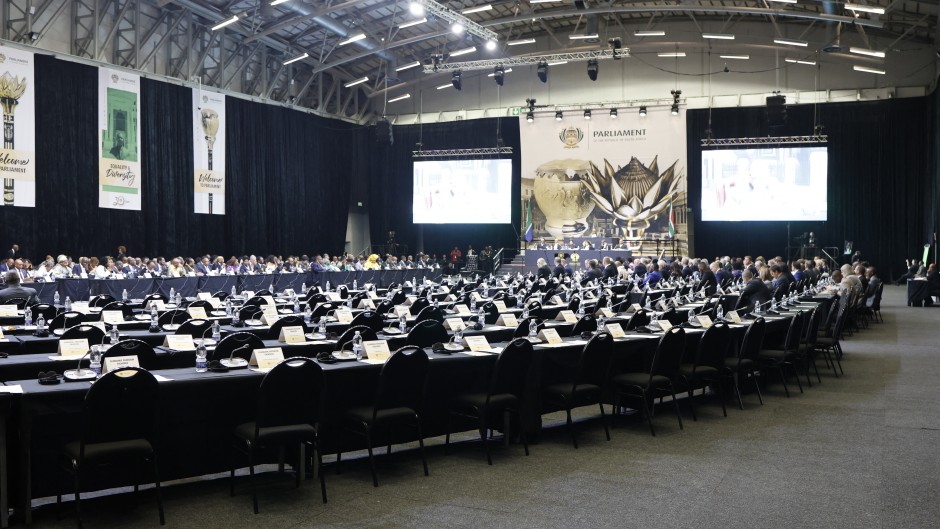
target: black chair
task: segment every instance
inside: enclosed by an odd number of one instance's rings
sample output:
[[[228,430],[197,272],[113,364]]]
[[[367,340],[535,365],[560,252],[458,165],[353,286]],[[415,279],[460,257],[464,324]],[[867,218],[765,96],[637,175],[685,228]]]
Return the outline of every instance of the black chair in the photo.
[[[304,335],[311,331],[310,329],[306,324],[301,316],[293,315],[288,315],[280,318],[271,325],[267,334],[268,340],[277,340],[279,337],[283,327],[291,327],[298,326],[303,328]]]
[[[167,297],[162,294],[156,292],[146,295],[143,299],[143,303],[145,307],[148,302],[154,300],[159,300],[167,303]]]
[[[480,307],[484,312],[484,318],[485,324],[491,325],[496,323],[499,317],[499,313],[498,309],[494,303],[490,302],[486,302]]]
[[[16,297],[5,300],[0,304],[7,305],[16,305],[18,309],[24,309],[28,301],[27,298],[20,297]]]
[[[545,323],[538,318],[530,316],[530,317],[522,319],[517,326],[513,334],[514,339],[528,336],[530,323],[533,320],[537,322],[537,332],[538,332],[545,328]]]
[[[455,416],[473,418],[479,422],[478,430],[486,453],[488,464],[493,465],[487,435],[493,424],[499,424],[507,413],[515,415],[519,425],[519,432],[527,457],[529,452],[524,430],[521,424],[521,407],[524,397],[527,378],[533,354],[533,346],[527,339],[516,339],[505,348],[498,358],[486,392],[462,394],[456,397],[451,407],[445,440],[445,448],[449,445],[451,430],[451,419]],[[508,423],[504,430],[508,437],[510,430]]]
[[[205,319],[189,319],[181,324],[173,333],[177,335],[191,335],[194,339],[211,338],[212,321]]]
[[[741,377],[752,379],[759,401],[763,405],[762,397],[756,375],[759,367],[758,362],[758,354],[762,345],[765,329],[765,320],[761,317],[757,317],[746,331],[737,356],[725,358],[724,374],[731,377],[734,385],[735,394],[738,398],[740,409],[744,409],[740,389],[740,381]]]
[[[82,432],[79,440],[65,445],[64,454],[67,462],[65,469],[73,475],[75,492],[75,508],[78,527],[82,528],[80,495],[81,491],[81,478],[88,467],[97,467],[109,462],[116,464],[138,466],[140,461],[151,462],[161,526],[165,523],[157,459],[154,442],[158,435],[158,383],[154,376],[145,370],[137,368],[124,368],[106,374],[97,380],[86,393],[83,404]],[[134,487],[136,492],[139,486],[139,475]],[[57,504],[61,504],[61,493],[57,497]]]
[[[124,321],[132,320],[134,315],[134,311],[127,303],[120,301],[113,301],[102,307],[102,312],[107,311],[121,311]]]
[[[255,349],[264,348],[264,343],[262,339],[256,335],[248,332],[237,332],[226,336],[219,341],[214,351],[211,352],[211,360],[221,360],[230,357],[234,352],[234,357],[250,360],[251,354]]]
[[[158,316],[158,325],[166,325],[175,324],[179,325],[193,318],[185,309],[174,309],[172,310],[168,310]]]
[[[406,344],[410,346],[429,347],[436,343],[445,343],[449,341],[449,336],[447,331],[440,322],[432,320],[425,320],[415,325],[409,332],[407,337]]]
[[[260,307],[269,304],[267,300],[259,295],[256,295],[245,301],[244,305],[254,305]]]
[[[211,311],[215,310],[210,301],[197,299],[191,302],[187,306],[187,308],[203,308],[208,315]]]
[[[136,356],[140,367],[149,371],[157,369],[157,356],[152,346],[140,340],[134,339],[127,339],[114,344],[105,351],[102,356],[102,360],[120,356]]]
[[[337,307],[333,302],[329,302],[319,304],[312,310],[311,317],[314,319],[318,319],[323,316],[326,316],[335,311]]]
[[[322,468],[322,458],[319,442],[319,421],[322,399],[323,377],[321,367],[311,359],[295,357],[279,363],[262,379],[258,392],[258,404],[254,421],[241,424],[234,430],[233,453],[238,450],[247,456],[249,469],[254,513],[259,513],[254,468],[258,451],[271,447],[300,446],[298,461],[295,471],[295,486],[299,488],[301,476],[305,470],[305,452],[303,448],[308,446],[316,452],[316,467],[319,477],[323,504],[327,502],[325,477]],[[235,457],[230,472],[230,494],[234,496]]]
[[[528,309],[529,316],[539,318],[543,317],[542,314],[542,302],[535,300],[529,302],[525,305]]]
[[[412,316],[419,314],[424,308],[430,306],[430,302],[425,298],[416,298],[413,302],[409,308],[409,311]]]
[[[342,439],[343,432],[348,431],[365,436],[374,486],[379,487],[373,453],[373,433],[377,427],[387,426],[389,430],[389,441],[387,453],[391,452],[391,445],[393,441],[391,428],[393,424],[402,423],[415,427],[425,476],[429,475],[422,434],[420,412],[423,402],[429,363],[428,357],[423,349],[413,346],[406,346],[396,351],[384,364],[380,373],[376,393],[372,405],[349,410],[345,419],[345,426],[341,431],[337,450],[336,471],[340,472],[341,459],[343,446]]]
[[[214,297],[218,299],[223,302],[229,297],[229,294],[223,291],[219,291],[212,294],[212,297]]]
[[[693,363],[680,365],[679,372],[688,390],[689,402],[693,420],[697,420],[694,408],[693,391],[697,388],[702,388],[703,394],[706,387],[710,385],[718,393],[724,416],[727,417],[722,384],[722,373],[731,341],[730,327],[726,323],[717,322],[705,331],[700,339]]]
[[[626,325],[625,330],[628,331],[636,330],[638,328],[646,326],[650,324],[651,318],[648,312],[644,309],[639,309],[632,315]]]
[[[817,337],[814,349],[815,351],[824,355],[827,365],[831,367],[834,374],[838,377],[840,372],[844,374],[841,363],[842,350],[841,345],[841,339],[846,320],[848,314],[848,310],[840,310],[828,335]]]
[[[585,332],[594,332],[598,330],[597,319],[593,314],[586,314],[581,317],[573,327],[570,336],[576,337]]]
[[[673,402],[680,429],[684,429],[676,395],[678,383],[681,377],[679,369],[685,346],[685,332],[682,328],[674,327],[660,338],[648,372],[630,372],[612,376],[611,381],[616,390],[615,405],[615,414],[624,398],[641,401],[641,411],[649,423],[651,434],[655,437],[655,431],[652,421],[654,413],[654,401],[655,397],[672,396]]]
[[[349,293],[348,288],[344,283],[343,285],[339,285],[336,290],[339,295],[340,295],[341,299],[346,299],[349,297]]]
[[[60,340],[83,339],[87,339],[89,344],[90,345],[101,344],[105,336],[105,332],[98,327],[91,325],[80,324],[67,328],[60,338]]]
[[[571,409],[598,403],[607,441],[611,440],[603,403],[604,393],[609,387],[609,370],[613,349],[613,339],[609,333],[603,332],[595,335],[584,347],[580,355],[577,368],[571,371],[575,374],[570,381],[551,385],[545,388],[544,393],[545,401],[550,404],[560,404],[565,409],[568,428],[575,450],[578,446],[571,415]]]
[[[392,311],[395,305],[389,300],[383,300],[376,305],[375,313],[376,312],[380,318],[384,316],[388,313]]]
[[[42,315],[48,325],[58,314],[58,309],[54,306],[50,304],[41,303],[30,306],[34,323],[40,314]]]
[[[670,322],[673,326],[677,326],[682,324],[686,319],[679,315],[675,308],[671,308],[663,314],[661,319],[664,319]]]
[[[108,294],[102,294],[100,295],[92,296],[89,302],[89,307],[97,307],[95,308],[104,307],[107,305],[116,301],[114,297]]]
[[[816,341],[818,338],[818,330],[825,312],[818,307],[807,317],[808,323],[807,328],[800,342],[800,346],[806,365],[804,369],[807,379],[808,385],[812,388],[812,384],[809,374],[809,367],[811,364],[817,377],[817,381],[821,384],[821,379],[816,361]]]
[[[801,393],[804,393],[800,379],[800,374],[796,367],[798,364],[805,368],[805,363],[801,357],[800,339],[803,331],[804,313],[800,310],[792,316],[785,340],[780,348],[762,348],[758,353],[758,360],[762,368],[773,369],[779,373],[787,398],[790,396],[784,368],[789,367],[795,375]]]
[[[581,301],[579,296],[572,296],[569,300],[567,306],[567,310],[575,312],[577,311]]]
[[[399,289],[399,290],[395,291],[391,299],[392,305],[399,305],[405,302],[407,298],[406,294],[403,290]]]
[[[84,316],[81,312],[70,311],[68,312],[64,312],[56,316],[47,324],[50,331],[61,329],[66,329],[81,324],[84,320]]]
[[[443,310],[439,307],[429,306],[421,310],[421,311],[415,318],[414,324],[417,324],[423,321],[430,320],[435,321],[439,323],[443,323],[445,318]]]
[[[377,332],[381,331],[384,326],[384,322],[379,312],[374,310],[366,310],[356,315],[350,323],[350,327],[363,325],[370,328],[374,331]]]
[[[338,350],[343,350],[348,344],[351,351],[351,343],[354,338],[356,333],[358,332],[364,341],[373,341],[378,339],[375,331],[369,327],[365,326],[350,326],[339,338],[336,345]]]

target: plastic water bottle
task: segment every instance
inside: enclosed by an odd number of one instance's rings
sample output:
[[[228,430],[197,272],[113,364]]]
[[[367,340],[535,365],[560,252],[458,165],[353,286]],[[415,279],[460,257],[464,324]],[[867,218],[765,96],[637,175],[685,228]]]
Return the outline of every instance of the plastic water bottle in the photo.
[[[311,322],[312,312],[309,306],[309,304],[304,310],[304,322],[309,325]]]
[[[356,331],[354,338],[353,336],[352,344],[353,352],[356,356],[357,360],[362,360],[363,343],[363,339],[361,335],[360,336],[360,331]]]
[[[352,309],[353,305],[353,299],[351,296],[346,298],[346,304],[347,308]]]
[[[152,320],[156,321],[158,317],[158,313],[157,308],[155,304],[151,304],[151,316]]]
[[[304,295],[306,295],[307,291],[307,286],[305,282],[303,282],[301,288],[301,293]]]
[[[212,325],[212,339],[217,342],[221,339],[221,331],[219,321],[215,320]]]
[[[528,305],[523,306],[522,317],[524,319],[529,317],[529,309]]]
[[[716,309],[716,315],[718,320],[724,319],[723,318],[724,314],[724,310],[722,306],[718,305]]]
[[[472,312],[476,312],[477,308],[477,306],[475,298],[471,297],[470,304],[470,311]]]
[[[477,314],[479,324],[482,325],[480,326],[485,325],[486,311],[481,307],[480,307]]]
[[[66,296],[65,302],[64,304],[64,308],[66,312],[71,311],[72,305],[72,304],[71,300],[69,296]]]
[[[331,290],[331,285],[330,281],[327,281],[326,284],[326,288],[325,286],[326,292],[330,292]]]
[[[177,307],[181,307],[182,299],[182,295],[178,292],[177,291],[174,301]]]
[[[577,310],[577,313],[576,313],[579,318],[583,317],[585,314],[584,304],[583,302],[579,302]]]
[[[120,336],[119,331],[116,325],[112,325],[110,332],[110,342],[112,345],[117,344],[120,340]]]
[[[406,332],[407,328],[407,316],[404,312],[400,315],[399,320],[399,329],[403,334]]]
[[[300,313],[300,304],[299,299],[295,294],[294,299],[293,309],[294,313]]]
[[[232,315],[231,313],[232,319],[232,325],[237,326],[240,322],[239,310],[232,310]]]
[[[127,302],[128,300],[128,293],[127,289],[124,289],[122,293],[122,301]]]
[[[488,283],[484,283],[483,290],[483,296],[487,298],[489,297],[489,285]]]
[[[176,297],[176,293],[175,288],[171,287],[168,298],[169,298],[170,302],[175,302]]]
[[[200,343],[197,348],[196,353],[196,372],[202,373],[207,371],[207,352],[206,348],[204,344]]]
[[[268,288],[269,294],[273,295],[274,294],[274,290],[273,281],[269,286]]]
[[[646,300],[644,307],[647,310],[651,310],[651,301],[649,295],[648,297],[647,295]]]
[[[605,331],[606,317],[603,312],[601,312],[597,319],[597,323],[598,331]]]
[[[93,346],[89,355],[89,369],[95,373],[96,377],[101,375],[102,365],[101,359],[102,355],[99,348],[97,346]]]
[[[357,280],[354,279],[352,285],[352,289],[354,290],[358,290],[358,284]]]
[[[56,305],[56,306],[60,304],[60,296],[58,292],[54,292],[54,298],[53,296],[54,305]]]
[[[232,316],[232,305],[231,300],[227,298],[225,301],[225,312],[226,316]]]
[[[32,313],[31,308],[27,306],[24,310],[24,326],[28,326],[32,325]]]
[[[415,276],[413,276],[412,280],[412,284],[415,288],[417,285],[417,280]]]
[[[37,318],[36,323],[37,331],[41,331],[44,330],[46,322],[45,321],[44,316],[40,313],[38,317]]]
[[[508,290],[508,295],[511,296],[515,295],[514,294],[514,287],[511,283]]]
[[[233,285],[230,292],[230,296],[232,297],[236,297],[237,295],[237,291],[235,286]]]
[[[326,316],[321,316],[318,323],[318,333],[324,336],[325,336],[327,331],[326,328]]]
[[[529,331],[528,336],[531,337],[537,337],[538,333],[538,324],[535,319],[531,319],[529,325]]]

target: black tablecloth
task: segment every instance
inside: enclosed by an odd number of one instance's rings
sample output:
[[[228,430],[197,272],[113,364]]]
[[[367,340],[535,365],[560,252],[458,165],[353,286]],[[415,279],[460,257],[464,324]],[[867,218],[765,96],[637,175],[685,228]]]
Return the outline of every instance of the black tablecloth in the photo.
[[[922,306],[925,300],[931,297],[929,294],[930,285],[929,281],[923,280],[907,280],[907,300],[908,306]]]

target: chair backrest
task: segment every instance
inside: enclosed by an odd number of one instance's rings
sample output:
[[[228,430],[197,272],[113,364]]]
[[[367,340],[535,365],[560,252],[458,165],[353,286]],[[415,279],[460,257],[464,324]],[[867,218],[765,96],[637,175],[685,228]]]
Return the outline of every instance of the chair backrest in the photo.
[[[520,338],[528,336],[530,322],[534,320],[536,321],[538,326],[538,330],[541,331],[545,326],[544,322],[542,322],[539,318],[532,316],[520,320],[513,334],[513,338]]]
[[[300,357],[293,357],[277,364],[262,380],[260,385],[256,421],[256,429],[265,428],[303,424],[315,425],[319,418],[322,400],[323,376],[321,366],[311,359]]]
[[[21,297],[16,297],[5,300],[0,304],[7,305],[16,305],[18,309],[23,309],[27,303],[27,298]]]
[[[115,301],[116,301],[114,297],[108,294],[102,294],[100,295],[92,296],[89,302],[89,307],[103,307]]]
[[[73,326],[78,325],[84,321],[84,316],[82,313],[74,311],[67,312],[64,312],[54,317],[48,324],[50,330],[54,330],[62,328],[69,328]]]
[[[495,324],[499,316],[499,312],[497,306],[492,302],[486,302],[480,307],[484,312],[485,323],[490,325]]]
[[[427,306],[419,312],[415,319],[415,323],[419,323],[426,320],[432,320],[443,324],[444,318],[444,313],[439,307]]]
[[[685,347],[685,330],[679,327],[673,327],[661,337],[659,341],[651,363],[650,372],[651,377],[657,375],[672,378],[678,373]]]
[[[147,370],[152,370],[157,368],[157,359],[156,354],[152,346],[140,340],[134,339],[128,339],[121,341],[107,349],[103,355],[104,359],[122,356],[137,356],[140,367]]]
[[[191,319],[182,323],[174,332],[174,334],[181,335],[190,335],[195,339],[199,339],[204,337],[209,338],[211,334],[210,330],[212,326],[212,321],[205,319]]]
[[[373,341],[378,339],[375,331],[369,327],[365,326],[352,326],[343,333],[337,341],[337,349],[342,350],[347,345],[351,343],[356,333],[358,331],[364,341]],[[351,349],[351,344],[349,348]]]
[[[366,310],[356,315],[350,323],[350,326],[356,326],[363,325],[368,327],[377,332],[383,328],[384,322],[380,314],[375,310]]]
[[[825,314],[825,312],[816,307],[807,318],[808,322],[806,326],[806,330],[802,338],[802,345],[808,350],[814,347],[817,339],[819,327]]]
[[[378,410],[402,407],[409,408],[417,412],[422,408],[429,363],[429,359],[425,351],[419,347],[410,345],[396,350],[383,365],[379,378],[374,405],[374,415]]]
[[[567,310],[577,311],[581,301],[579,296],[573,296],[568,300]]]
[[[143,299],[145,305],[149,300],[160,300],[165,302],[167,301],[167,297],[157,292],[146,295]]]
[[[339,285],[336,290],[342,299],[345,299],[349,297],[349,293],[348,288],[344,283],[343,285]]]
[[[90,345],[101,344],[106,333],[98,327],[91,325],[80,324],[67,328],[60,338],[61,340],[78,339],[87,339],[89,344]]]
[[[671,308],[663,314],[662,319],[665,319],[675,326],[681,324],[686,320],[679,315],[675,308]]]
[[[416,315],[420,313],[424,308],[430,306],[430,304],[426,298],[416,298],[413,302],[409,308],[410,315]]]
[[[449,341],[449,336],[446,330],[441,323],[433,320],[425,320],[415,325],[408,334],[406,343],[411,346],[425,347],[429,347],[435,343],[445,343]]]
[[[738,355],[739,359],[748,359],[756,362],[762,345],[765,332],[765,328],[766,324],[764,318],[758,316],[753,322],[746,331],[740,347]]]
[[[42,314],[47,323],[51,322],[58,314],[58,309],[54,306],[50,304],[40,303],[30,307],[33,317],[34,322],[38,316]]]
[[[158,322],[160,325],[175,324],[181,324],[193,318],[191,316],[185,309],[174,309],[163,312],[158,318]]]
[[[639,309],[632,315],[630,319],[627,323],[625,330],[634,330],[640,327],[645,326],[649,324],[651,320],[649,315],[645,309]]]
[[[628,305],[637,304],[644,305],[646,297],[647,297],[645,292],[633,292],[631,291],[627,297]]]
[[[204,309],[208,315],[214,308],[210,302],[206,300],[194,300],[187,305],[187,307],[192,308],[200,307]]]
[[[839,313],[839,309],[840,305],[837,300],[833,300],[835,301],[830,302],[830,308],[828,312],[825,320],[822,325],[824,331],[830,332],[835,323],[836,320]]]
[[[138,439],[152,440],[156,434],[158,422],[158,382],[152,374],[143,369],[130,367],[112,371],[99,378],[89,389],[84,399],[84,430],[81,441],[81,451],[83,456],[86,444]]]
[[[726,358],[731,341],[731,336],[730,327],[725,322],[716,322],[704,332],[699,342],[696,353],[695,366],[709,366],[720,370],[724,365],[724,359]]]
[[[613,338],[608,332],[600,332],[590,339],[582,350],[574,383],[575,387],[585,384],[592,384],[603,387],[607,383],[613,351]]]
[[[271,325],[267,334],[268,340],[277,340],[283,327],[291,327],[298,326],[303,328],[304,335],[305,334],[311,331],[310,330],[304,321],[302,317],[295,315],[288,315],[280,318]]]
[[[376,312],[380,318],[394,309],[394,304],[389,300],[383,300],[376,305]]]
[[[123,316],[124,320],[131,320],[133,317],[133,310],[127,303],[120,301],[112,301],[102,307],[102,312],[107,311],[121,311]]]
[[[404,290],[398,289],[393,295],[391,300],[394,306],[395,305],[403,304],[407,297],[405,293]]]
[[[526,339],[515,339],[505,348],[498,358],[494,370],[489,389],[489,395],[500,394],[511,394],[522,400],[526,387],[528,374],[534,352],[533,345]]]
[[[245,301],[244,305],[255,305],[259,307],[263,306],[268,304],[268,301],[259,295],[255,295]]]
[[[870,307],[872,311],[880,311],[880,305],[882,298],[883,290],[884,286],[884,282],[879,284],[879,285],[876,291],[871,307]]]
[[[212,297],[214,297],[218,299],[223,302],[228,298],[229,294],[223,291],[219,291],[212,294]]]
[[[792,317],[784,343],[785,350],[792,352],[798,349],[803,330],[803,326],[805,315],[803,311],[797,311]]]
[[[226,336],[220,340],[212,354],[212,360],[218,360],[229,357],[235,350],[235,356],[246,360],[250,359],[253,350],[259,348],[263,348],[264,344],[262,339],[256,335],[248,332],[237,332]]]
[[[317,318],[328,315],[331,312],[335,311],[337,307],[334,303],[330,302],[325,302],[317,305],[312,311],[312,318]]]
[[[579,319],[573,327],[570,336],[577,336],[584,332],[594,332],[598,329],[596,317],[592,314],[586,314]]]
[[[535,300],[529,301],[526,305],[529,311],[529,315],[533,317],[542,317],[542,302]]]

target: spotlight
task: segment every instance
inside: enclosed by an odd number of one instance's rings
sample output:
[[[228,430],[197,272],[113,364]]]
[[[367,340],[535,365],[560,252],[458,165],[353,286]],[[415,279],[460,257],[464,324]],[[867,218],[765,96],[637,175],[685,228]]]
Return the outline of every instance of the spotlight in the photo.
[[[492,40],[488,40],[485,45],[485,48],[490,51],[494,50],[498,47],[496,41]]]
[[[671,113],[674,117],[675,116],[679,114],[679,107],[678,103],[673,103],[671,107]]]
[[[452,75],[452,84],[459,92],[462,88],[462,75],[460,71],[455,71]]]
[[[503,66],[496,66],[494,70],[494,79],[498,86],[503,86],[504,82],[504,75],[505,71]]]
[[[647,115],[647,107],[645,106],[640,106],[639,111],[640,118],[641,117],[646,117]]]
[[[611,110],[610,108],[610,118],[614,118],[614,119],[618,117],[618,111],[616,108],[612,108]]]
[[[531,111],[530,111],[526,113],[526,121],[530,123],[534,122],[534,113]]]
[[[591,111],[592,110],[589,109],[585,110],[583,115],[585,120],[590,120],[591,118]]]
[[[607,40],[612,49],[612,55],[613,59],[617,60],[621,60],[622,38],[617,37]]]
[[[529,110],[529,112],[533,112],[536,105],[536,99],[534,98],[527,98],[526,100],[526,104]]]
[[[590,59],[587,64],[587,72],[589,77],[591,81],[596,81],[597,79],[599,67],[598,68],[598,63],[596,59]]]
[[[673,116],[678,115],[679,111],[679,102],[682,91],[680,90],[671,90],[670,92],[673,98],[673,103],[671,107],[671,112]]]
[[[538,63],[537,69],[537,73],[538,77],[541,82],[546,83],[548,75],[548,64],[544,61]]]
[[[555,114],[555,120],[560,122],[563,118],[563,112],[559,111],[558,110]]]
[[[425,8],[421,3],[417,2],[411,2],[409,6],[409,10],[412,15],[419,16],[423,16],[425,13]]]
[[[455,34],[459,35],[463,33],[465,29],[463,25],[458,22],[454,22],[451,27],[451,31]]]

